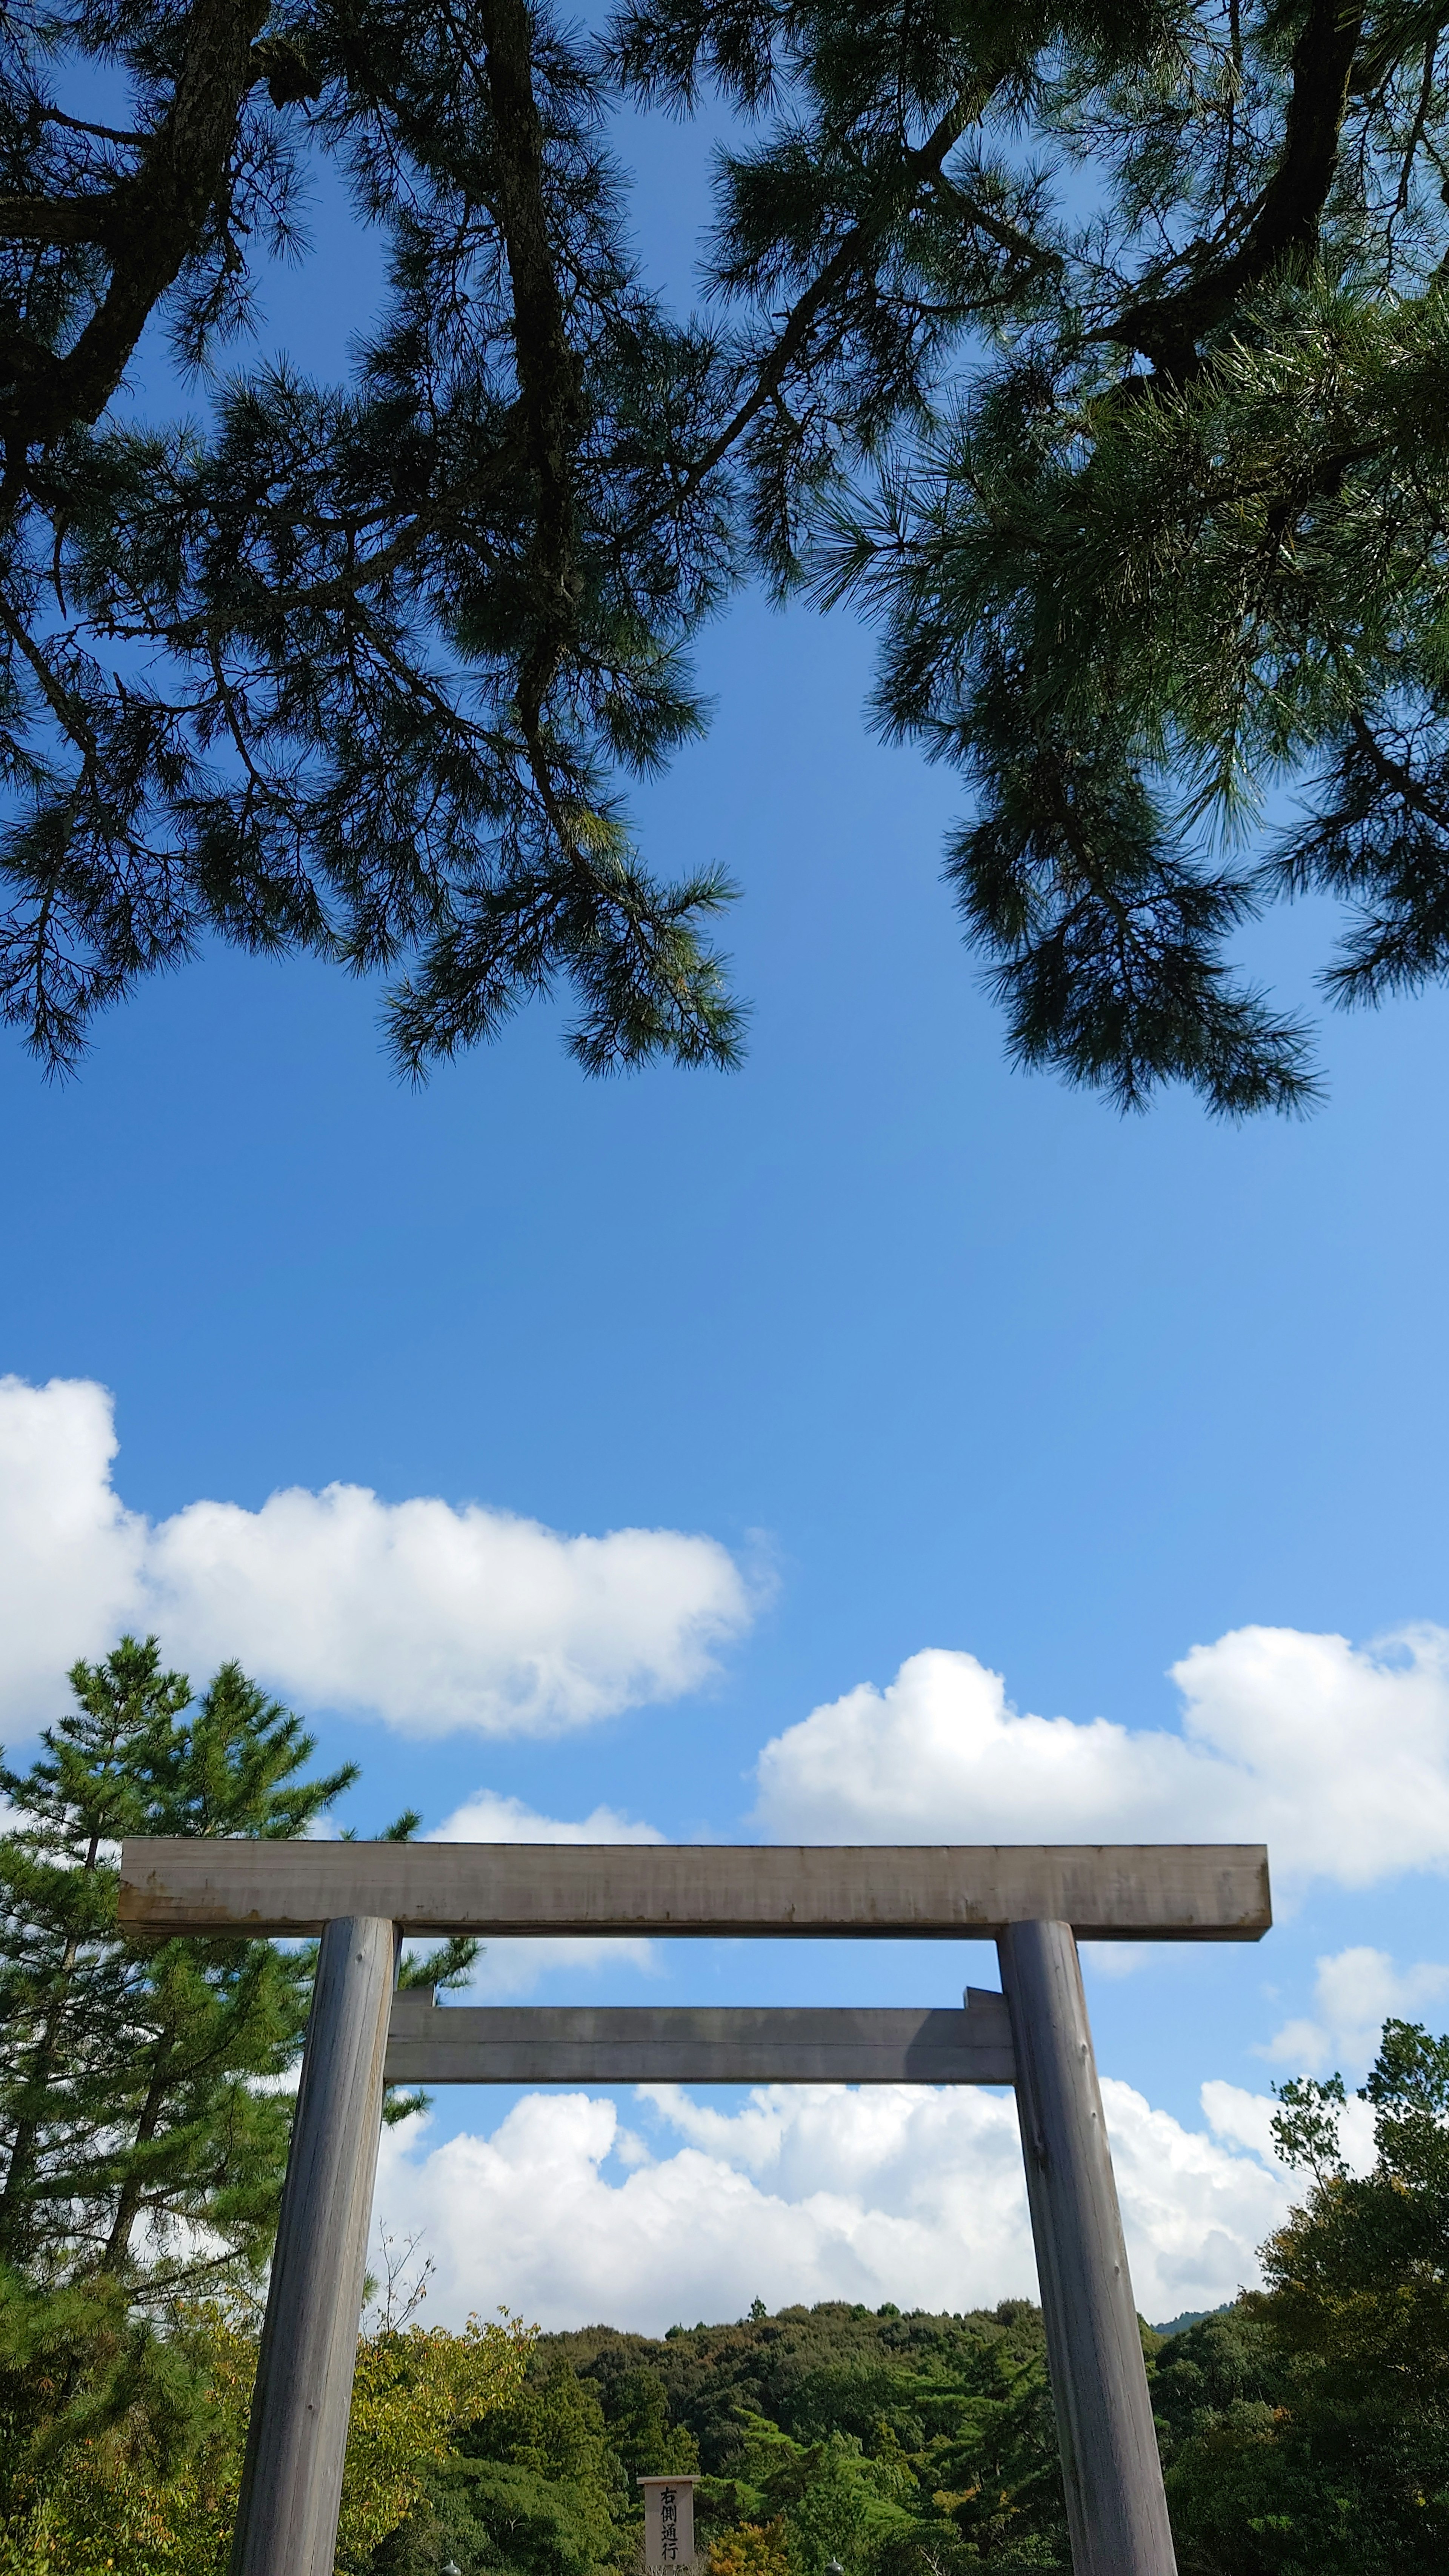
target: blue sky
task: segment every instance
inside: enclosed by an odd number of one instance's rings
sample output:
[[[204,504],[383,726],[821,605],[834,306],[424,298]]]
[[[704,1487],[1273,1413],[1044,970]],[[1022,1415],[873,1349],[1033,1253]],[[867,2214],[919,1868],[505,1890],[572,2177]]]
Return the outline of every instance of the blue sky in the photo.
[[[567,1064],[547,1008],[415,1094],[387,1071],[371,992],[316,969],[211,956],[106,1021],[80,1080],[48,1089],[13,1046],[1,1060],[11,1216],[0,1286],[0,1374],[92,1383],[115,1397],[115,1493],[157,1525],[208,1499],[256,1514],[277,1489],[341,1484],[525,1516],[568,1536],[639,1528],[705,1536],[713,1552],[664,1560],[657,1582],[736,1584],[706,1678],[671,1695],[669,1651],[588,1722],[489,1715],[413,1733],[377,1715],[355,1661],[305,1665],[252,1597],[237,1644],[365,1773],[345,1815],[365,1833],[411,1802],[434,1828],[483,1791],[568,1823],[602,1805],[672,1837],[751,1837],[761,1747],[929,1648],[979,1659],[1022,1713],[1175,1731],[1183,1704],[1167,1667],[1251,1626],[1372,1643],[1449,1615],[1444,1568],[1446,1005],[1442,996],[1324,1025],[1329,1100],[1312,1121],[1220,1128],[1181,1098],[1129,1122],[1050,1079],[1012,1074],[938,877],[956,786],[863,729],[870,646],[850,622],[743,602],[706,640],[714,730],[637,802],[649,855],[665,869],[722,861],[743,889],[727,935],[753,1014],[748,1064],[735,1077],[662,1071],[590,1087]],[[1307,2021],[1348,2064],[1379,2004],[1433,2016],[1449,1978],[1439,1809],[1449,1710],[1440,1646],[1418,1664],[1283,1660],[1270,1687],[1273,1773],[1230,1792],[1293,1847],[1284,1919],[1261,1948],[1157,1952],[1091,1977],[1101,2066],[1151,2110],[1117,2108],[1135,2259],[1165,2309],[1231,2293],[1286,2188],[1259,2155],[1274,2032]],[[733,2230],[767,2300],[873,2279],[930,2280],[967,2175],[976,2216],[951,2303],[1030,2284],[1002,2104],[968,2103],[916,2156],[908,2108],[871,2165],[851,2106],[747,2112],[733,2096],[588,2110],[456,2094],[384,2161],[389,2209],[427,2222],[449,2298],[668,2322],[667,2212],[725,2212],[689,2296],[737,2314]],[[176,1652],[225,1631],[228,1574],[196,1554],[108,1591],[62,1523],[34,1513],[11,1455],[15,1579],[0,1666],[12,1756],[57,1704],[67,1655],[99,1646],[109,1604],[175,1605]],[[945,2001],[995,1973],[980,1950],[810,1945],[564,1962],[528,1988],[546,1997]],[[480,2255],[462,2211],[554,2207],[530,2175],[542,2119],[580,2191],[600,2261],[586,2277]],[[920,1814],[968,1840],[974,1790],[875,1702],[863,1721],[920,1768]],[[1303,1000],[1332,925],[1308,910],[1256,933],[1254,963]],[[698,166],[670,127],[651,140],[645,228],[659,231]],[[1065,1792],[1011,1742],[1018,1839],[1059,1830]],[[966,1665],[943,1667],[937,1742],[969,1722]],[[58,1494],[96,1482],[46,1415]],[[1208,1667],[1214,1708],[1249,1707],[1228,1649]],[[1216,1827],[1196,1824],[1191,1784],[1151,1808],[1184,1836]],[[1348,1814],[1313,1820],[1343,1743]],[[1356,1863],[1353,1801],[1389,1783]],[[1000,1823],[1003,1774],[979,1772],[982,1818]],[[1348,1733],[1315,1732],[1316,1674]],[[313,311],[279,289],[279,338]],[[849,1761],[826,1724],[821,1759],[849,1785]],[[1157,2207],[1153,2169],[1187,2177]],[[679,1653],[706,1659],[706,1613]],[[819,2215],[857,2195],[859,2225]],[[1412,1868],[1393,1860],[1394,1800]],[[327,208],[323,247],[350,256]]]

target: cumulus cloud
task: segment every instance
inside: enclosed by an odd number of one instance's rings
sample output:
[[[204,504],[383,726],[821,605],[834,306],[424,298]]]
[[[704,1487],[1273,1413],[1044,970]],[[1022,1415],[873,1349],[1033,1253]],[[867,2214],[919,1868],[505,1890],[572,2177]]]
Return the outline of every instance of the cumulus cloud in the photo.
[[[540,1938],[502,1936],[488,1940],[465,1989],[468,2001],[509,2003],[533,1995],[549,1978],[589,1976],[625,1970],[652,1977],[663,1973],[656,1946],[648,1939],[629,1936],[610,1939],[579,1936]]]
[[[1279,2103],[1271,2096],[1259,2095],[1223,2080],[1213,2078],[1201,2086],[1201,2101],[1210,2128],[1218,2139],[1249,2149],[1270,2167],[1278,2163],[1271,2125]]]
[[[1449,1991],[1449,1965],[1421,1962],[1400,1972],[1387,1952],[1367,1946],[1355,1946],[1317,1959],[1312,2016],[1290,2020],[1254,2053],[1293,2071],[1320,2075],[1331,2066],[1357,2077],[1376,2056],[1383,2024],[1388,2017],[1417,2021]]]
[[[503,2304],[552,2328],[601,2320],[657,2335],[671,2323],[741,2316],[757,2294],[772,2307],[827,2298],[958,2310],[1036,2291],[1014,2101],[975,2089],[769,2087],[724,2112],[669,2086],[640,2090],[638,2121],[626,2124],[613,2101],[577,2094],[524,2096],[492,2131],[432,2144],[417,2124],[384,2133],[377,2205],[383,2226],[423,2230],[438,2267],[434,2303],[443,2322]],[[1223,2136],[1188,2130],[1122,2082],[1103,2085],[1138,2308],[1156,2319],[1219,2303],[1256,2276],[1255,2248],[1287,2210],[1292,2190],[1283,2172]]]
[[[0,1379],[0,1719],[30,1727],[54,1709],[61,1677],[75,1657],[103,1651],[132,1614],[142,1585],[147,1535],[144,1520],[123,1508],[111,1485],[110,1470],[116,1447],[110,1400],[102,1388],[84,1380],[34,1387],[7,1376]]]
[[[568,1844],[659,1844],[665,1837],[649,1823],[627,1819],[609,1806],[600,1805],[582,1820],[564,1820],[548,1817],[528,1807],[522,1800],[482,1788],[422,1839],[433,1841],[475,1841]]]
[[[1201,2101],[1210,2126],[1217,2138],[1249,2148],[1271,2168],[1279,2171],[1271,2125],[1279,2106],[1277,2100],[1221,2080],[1210,2080],[1201,2086]],[[1340,2118],[1339,2141],[1344,2160],[1352,2172],[1368,2174],[1376,2159],[1373,2106],[1350,2096]],[[1300,2196],[1305,2183],[1300,2175],[1293,2184],[1294,2197]]]
[[[655,1943],[637,1937],[502,1937],[489,1940],[467,1989],[478,2000],[505,2001],[531,1994],[549,1975],[626,1968],[649,1976],[662,1973]],[[664,1840],[658,1829],[643,1821],[631,1820],[602,1804],[581,1820],[564,1820],[542,1815],[518,1799],[483,1788],[422,1839],[431,1841],[656,1844]]]
[[[0,1379],[0,1722],[29,1730],[55,1709],[61,1675],[76,1655],[101,1652],[125,1625],[158,1631],[168,1657],[200,1674],[234,1655],[272,1686],[305,1702],[377,1715],[402,1731],[549,1735],[697,1688],[713,1672],[718,1649],[747,1626],[754,1606],[739,1567],[714,1539],[664,1530],[625,1529],[600,1537],[567,1535],[496,1509],[420,1497],[390,1504],[358,1485],[276,1492],[258,1511],[201,1499],[157,1524],[124,1507],[111,1480],[117,1445],[111,1396],[90,1380],[33,1385]]]
[[[1180,1732],[1017,1713],[1001,1679],[968,1653],[934,1649],[912,1656],[885,1690],[864,1683],[774,1739],[759,1758],[759,1822],[778,1840],[1134,1841],[1228,1839],[1266,1840],[1279,1878],[1325,1877],[1357,1889],[1405,1869],[1449,1866],[1449,1631],[1425,1625],[1368,1649],[1337,1636],[1252,1626],[1193,1649],[1171,1671],[1185,1701]]]

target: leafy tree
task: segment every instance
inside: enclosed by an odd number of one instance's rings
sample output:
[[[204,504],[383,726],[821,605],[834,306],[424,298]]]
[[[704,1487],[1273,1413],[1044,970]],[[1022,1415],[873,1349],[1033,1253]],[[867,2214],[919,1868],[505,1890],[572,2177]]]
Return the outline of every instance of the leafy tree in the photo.
[[[684,102],[706,77],[770,121],[759,144],[726,162],[714,277],[751,314],[754,418],[745,435],[755,543],[783,585],[806,573],[823,597],[856,596],[882,625],[878,722],[966,771],[975,808],[947,856],[963,922],[1006,1009],[1012,1050],[1135,1103],[1165,1076],[1189,1081],[1220,1111],[1296,1105],[1312,1095],[1303,1034],[1227,968],[1236,929],[1272,894],[1324,889],[1350,903],[1352,925],[1329,987],[1346,1001],[1420,983],[1449,965],[1449,842],[1441,652],[1446,450],[1436,392],[1448,344],[1444,12],[1327,0],[1114,0],[1011,10],[707,9],[694,0],[629,0],[616,43],[626,74],[648,95]],[[1279,838],[1265,828],[1264,794],[1277,782],[1302,789],[1307,812]]]
[[[612,2383],[608,2420],[609,2441],[631,2483],[641,2476],[694,2473],[699,2469],[699,2446],[688,2426],[671,2424],[665,2389],[657,2373],[647,2368],[626,2370]]]
[[[173,2335],[205,2397],[191,2443],[180,2461],[167,2458],[146,2415],[136,2414],[34,2469],[12,2500],[0,2541],[0,2576],[36,2576],[104,2569],[116,2576],[226,2576],[258,2346],[252,2324],[231,2310],[208,2304],[179,2312]],[[345,2571],[369,2566],[376,2548],[412,2508],[460,2422],[478,2422],[513,2395],[527,2361],[527,2330],[474,2321],[461,2333],[380,2327],[359,2342],[342,2501],[337,2564]]]
[[[952,2576],[985,2562],[1001,2569],[1066,2568],[1069,2562],[1040,2314],[1025,2301],[1007,2301],[995,2313],[946,2318],[830,2302],[765,2316],[760,2301],[739,2324],[672,2330],[661,2342],[600,2327],[540,2339],[540,2363],[564,2358],[600,2398],[607,2439],[625,2474],[703,2465],[696,2493],[696,2533],[726,2576],[806,2576],[836,2558],[856,2576]],[[623,2546],[637,2528],[637,2503],[630,2504]]]
[[[369,2567],[378,2543],[399,2526],[424,2495],[429,2471],[450,2458],[460,2431],[477,2427],[518,2400],[535,2334],[519,2323],[485,2324],[473,2317],[461,2335],[414,2326],[365,2336],[359,2344],[338,2537],[338,2563],[345,2570]]]
[[[783,2526],[777,2522],[769,2525],[741,2524],[715,2541],[709,2551],[707,2560],[708,2576],[789,2576],[789,2562]]]
[[[1428,2576],[1449,2554],[1449,2043],[1414,2025],[1389,2021],[1363,2095],[1375,2109],[1376,2162],[1369,2175],[1350,2175],[1338,2151],[1338,2118],[1346,2098],[1341,2078],[1286,2085],[1275,2127],[1281,2154],[1312,2177],[1306,2200],[1263,2250],[1266,2288],[1177,2338],[1153,2385],[1170,2434],[1169,2494],[1186,2576],[1327,2576],[1349,2566],[1367,2576]]]
[[[986,957],[1015,1052],[1133,1103],[1174,1077],[1228,1113],[1311,1098],[1305,1034],[1231,968],[1239,927],[1274,896],[1324,891],[1350,908],[1329,991],[1346,1002],[1424,983],[1449,963],[1449,722],[1443,673],[1449,101],[1442,9],[1358,0],[925,0],[912,10],[827,0],[622,0],[601,39],[508,0],[22,0],[0,51],[0,643],[10,891],[3,1006],[48,1063],[72,1061],[94,1011],[208,936],[392,973],[391,1039],[412,1070],[492,1032],[529,995],[570,985],[580,1062],[731,1061],[740,1030],[707,929],[725,887],[707,866],[660,884],[631,840],[616,782],[664,760],[703,720],[686,661],[691,636],[742,576],[857,600],[882,628],[878,722],[964,770],[973,804],[947,859],[967,936]],[[203,370],[246,319],[255,249],[297,241],[296,186],[321,155],[386,248],[385,298],[344,387],[279,364],[210,377],[206,422],[142,427],[116,401],[148,325]],[[704,320],[677,323],[639,275],[602,123],[619,96],[684,115],[721,100],[740,130],[721,159]]]
[[[1171,2337],[1155,2357],[1151,2380],[1152,2402],[1165,2462],[1170,2464],[1183,2443],[1206,2431],[1235,2408],[1262,2407],[1272,2410],[1283,2382],[1282,2358],[1271,2339],[1268,2327],[1241,2298],[1227,2310],[1206,2315]]]
[[[458,2434],[444,2468],[430,2482],[426,2501],[377,2554],[378,2576],[424,2576],[451,2556],[468,2576],[481,2567],[500,2567],[520,2576],[587,2576],[631,2554],[627,2539],[630,2499],[621,2462],[609,2441],[599,2395],[558,2358],[539,2358],[510,2402]]]
[[[730,2480],[723,2501],[732,2518],[756,2528],[773,2524],[780,2529],[791,2568],[815,2576],[834,2560],[853,2572],[872,2566],[885,2546],[912,2536],[913,2520],[906,2502],[914,2484],[896,2445],[887,2440],[869,2457],[859,2436],[835,2427],[810,2445],[797,2441],[767,2418],[748,2414],[742,2419],[745,2444],[740,2474]]]

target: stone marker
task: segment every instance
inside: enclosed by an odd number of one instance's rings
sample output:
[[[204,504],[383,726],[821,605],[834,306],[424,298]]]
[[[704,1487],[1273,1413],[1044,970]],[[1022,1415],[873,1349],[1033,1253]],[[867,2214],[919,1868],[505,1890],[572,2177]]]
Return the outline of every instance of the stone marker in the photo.
[[[639,2476],[637,2482],[644,2491],[645,2517],[644,2560],[647,2576],[658,2576],[658,2571],[689,2570],[695,2567],[692,2477]]]

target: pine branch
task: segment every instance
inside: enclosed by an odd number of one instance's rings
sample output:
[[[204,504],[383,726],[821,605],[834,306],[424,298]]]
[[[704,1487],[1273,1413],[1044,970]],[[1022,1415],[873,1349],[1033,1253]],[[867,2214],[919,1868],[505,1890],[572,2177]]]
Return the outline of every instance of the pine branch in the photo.
[[[977,88],[957,99],[922,144],[908,152],[877,189],[869,214],[851,230],[789,312],[777,337],[756,365],[751,390],[701,456],[693,460],[679,487],[679,500],[687,500],[727,456],[754,421],[776,399],[793,366],[805,353],[818,320],[867,263],[884,233],[926,183],[938,183],[947,157],[985,107],[990,90]],[[979,210],[972,209],[971,221],[979,221]]]
[[[1285,265],[1308,260],[1318,244],[1320,220],[1336,173],[1340,138],[1363,21],[1362,12],[1337,0],[1312,0],[1292,54],[1292,80],[1281,155],[1246,240],[1235,254],[1213,263],[1175,295],[1133,304],[1096,336],[1142,352],[1169,382],[1182,383],[1201,365],[1200,344],[1244,298]]]
[[[0,205],[0,230],[43,241],[99,244],[111,259],[110,286],[71,350],[61,355],[30,335],[11,328],[0,340],[0,411],[0,441],[7,454],[54,442],[75,424],[96,422],[115,392],[150,315],[195,252],[212,211],[224,199],[239,110],[264,67],[253,59],[253,44],[268,16],[268,0],[197,0],[188,17],[181,66],[167,113],[142,143],[137,171],[105,192],[43,208],[34,200],[11,200],[8,226]]]
[[[543,130],[533,90],[532,21],[526,0],[480,0],[498,179],[498,215],[512,289],[515,351],[524,433],[537,493],[529,569],[536,595],[535,632],[519,673],[519,715],[540,792],[551,806],[554,794],[541,741],[544,702],[577,625],[576,526],[573,456],[584,415],[581,363],[569,340],[550,236]]]

